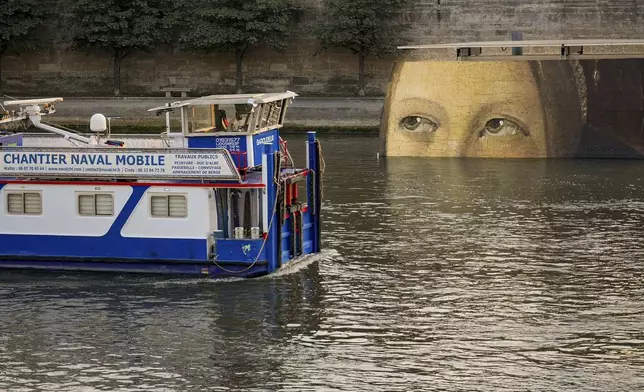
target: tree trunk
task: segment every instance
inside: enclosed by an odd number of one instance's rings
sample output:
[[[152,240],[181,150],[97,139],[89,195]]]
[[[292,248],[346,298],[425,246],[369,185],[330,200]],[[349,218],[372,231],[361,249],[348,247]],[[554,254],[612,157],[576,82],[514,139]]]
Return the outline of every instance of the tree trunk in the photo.
[[[120,90],[121,78],[120,72],[121,66],[121,62],[123,57],[120,49],[116,49],[114,53],[113,70],[113,80],[114,96],[120,96],[121,92]]]
[[[358,88],[359,86],[358,95],[361,96],[365,96],[365,61],[366,55],[362,53],[358,53],[359,59],[359,75]]]
[[[245,52],[245,48],[244,50],[240,49],[236,49],[235,51],[236,65],[236,93],[242,93],[243,78],[242,69],[243,57]]]

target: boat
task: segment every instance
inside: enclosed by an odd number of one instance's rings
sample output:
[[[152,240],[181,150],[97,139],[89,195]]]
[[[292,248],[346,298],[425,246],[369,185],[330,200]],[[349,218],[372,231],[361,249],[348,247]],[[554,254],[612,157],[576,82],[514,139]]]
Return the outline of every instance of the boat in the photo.
[[[54,113],[62,98],[51,98],[5,101],[0,118],[0,129],[19,124],[0,133],[0,268],[24,270],[91,271],[180,275],[208,277],[255,277],[270,274],[286,265],[321,251],[321,190],[323,162],[315,132],[308,132],[306,143],[306,167],[297,168],[280,133],[288,106],[298,94],[289,91],[282,93],[213,95],[167,103],[149,110],[166,117],[166,132],[153,135],[111,134],[112,118],[97,112],[89,119],[89,132],[83,133],[45,122],[43,117]],[[179,113],[181,129],[171,130],[170,115]],[[39,133],[14,129],[27,127]]]

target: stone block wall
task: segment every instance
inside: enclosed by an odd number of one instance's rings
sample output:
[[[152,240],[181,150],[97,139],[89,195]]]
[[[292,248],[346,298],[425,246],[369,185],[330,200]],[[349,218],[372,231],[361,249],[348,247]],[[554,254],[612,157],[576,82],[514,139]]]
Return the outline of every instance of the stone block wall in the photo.
[[[524,39],[603,38],[644,38],[644,4],[637,0],[411,0],[406,7],[400,10],[399,20],[410,25],[402,43],[439,43],[460,41],[509,39],[511,31],[522,31]],[[290,40],[288,49],[282,53],[262,48],[252,49],[246,56],[244,67],[245,91],[281,91],[289,89],[308,96],[347,96],[356,94],[358,59],[350,53],[341,49],[318,53],[318,43],[311,33],[311,28],[324,17],[324,0],[299,0],[304,10],[294,30],[296,36]],[[88,54],[71,51],[58,37],[47,49],[36,52],[5,56],[2,61],[4,92],[10,95],[41,95],[90,96],[110,95],[112,91],[111,59],[109,53],[96,52]],[[167,49],[161,48],[153,53],[134,53],[122,64],[122,93],[135,96],[161,95],[160,88],[170,85],[191,87],[193,95],[234,92],[235,65],[233,55],[218,53],[174,53]],[[385,92],[395,56],[368,59],[366,66],[367,95],[380,96]],[[436,57],[444,57],[448,53],[438,53]]]

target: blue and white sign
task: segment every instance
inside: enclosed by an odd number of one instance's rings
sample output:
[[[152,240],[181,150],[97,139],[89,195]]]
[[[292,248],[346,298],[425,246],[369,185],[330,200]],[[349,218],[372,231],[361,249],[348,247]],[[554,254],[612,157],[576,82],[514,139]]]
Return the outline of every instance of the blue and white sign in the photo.
[[[234,162],[241,168],[261,166],[262,162],[262,156],[265,151],[265,146],[269,144],[271,152],[279,151],[279,133],[277,129],[266,131],[260,133],[250,134],[244,133],[240,135],[228,134],[207,137],[207,136],[192,137],[188,138],[189,148],[221,148],[230,151]]]
[[[216,136],[214,140],[214,148],[223,148],[229,151],[233,160],[237,168],[245,168],[253,165],[249,165],[247,151],[247,136]]]
[[[85,149],[54,148],[0,148],[0,176],[33,177],[73,177],[116,178],[143,178],[190,179],[194,178],[216,180],[236,180],[240,177],[227,150],[219,149],[206,149],[140,150],[92,148]]]
[[[21,134],[18,134],[14,135],[0,136],[0,147],[2,146],[9,147],[18,146],[22,146],[23,140],[23,138]]]
[[[215,148],[222,148],[226,149],[231,152],[247,152],[246,139],[246,135],[243,136],[221,136],[215,137],[214,144],[215,142]]]
[[[262,159],[262,154],[264,153],[266,144],[270,146],[270,151],[273,152],[279,151],[279,135],[278,130],[273,130],[260,133],[254,135],[252,140],[254,155],[254,166],[261,165]]]

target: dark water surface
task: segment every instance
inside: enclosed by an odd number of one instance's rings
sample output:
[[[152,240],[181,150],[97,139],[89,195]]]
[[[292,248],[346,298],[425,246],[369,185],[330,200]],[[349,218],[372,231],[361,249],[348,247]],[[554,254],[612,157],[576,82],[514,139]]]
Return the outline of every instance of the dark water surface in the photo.
[[[382,391],[435,390],[490,391],[644,391],[644,161],[572,160],[565,161],[376,159],[378,142],[376,138],[337,137],[322,140],[327,165],[325,180],[325,252],[272,277],[245,281],[233,280],[220,282],[92,274],[52,274],[0,273],[0,391],[56,391],[365,390]],[[302,138],[289,137],[297,159],[302,162]]]

